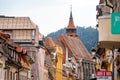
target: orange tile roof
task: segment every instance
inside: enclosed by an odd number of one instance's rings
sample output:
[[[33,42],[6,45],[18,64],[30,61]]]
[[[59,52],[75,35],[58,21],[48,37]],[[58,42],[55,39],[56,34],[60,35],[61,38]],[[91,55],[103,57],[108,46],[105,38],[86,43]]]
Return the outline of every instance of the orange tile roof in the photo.
[[[51,43],[58,45],[62,48],[63,54],[64,55],[63,60],[63,64],[65,61],[66,56],[65,58],[66,55],[66,48],[68,48],[69,54],[68,56],[70,57],[74,56],[76,60],[77,61],[82,58],[83,59],[92,61],[92,58],[90,54],[86,48],[85,47],[81,40],[78,38],[72,37],[65,35],[60,35],[58,39],[55,39],[51,38],[51,40],[49,40],[49,43],[47,42],[44,43],[46,44],[50,44],[48,45],[51,46],[53,45]],[[47,39],[49,38],[47,38],[46,41],[48,41]]]
[[[6,39],[7,44],[11,45],[15,47],[15,51],[18,52],[15,54],[19,53],[21,54],[18,54],[19,59],[22,66],[23,67],[29,69],[30,69],[30,65],[26,58],[25,57],[26,53],[27,55],[27,50],[24,48],[23,48],[17,44],[12,41],[8,35],[1,32],[0,33],[0,37],[4,39],[5,41]],[[0,46],[0,52],[3,53],[4,53],[4,52],[1,45]]]
[[[48,37],[45,42],[45,46],[46,48],[50,48],[55,46],[55,43],[54,43],[52,38],[50,37]]]
[[[92,58],[90,54],[82,42],[79,38],[76,38],[65,35],[61,35],[60,34],[59,39],[65,46],[66,44],[66,46],[69,50],[70,53],[73,57],[74,55],[76,59],[80,59],[81,58],[85,59],[92,60]]]
[[[72,18],[71,20],[70,18],[68,25],[68,27],[66,28],[71,29],[75,29],[74,23]]]
[[[23,48],[17,44],[12,41],[14,40],[10,39],[10,36],[9,35],[2,32],[0,32],[0,37],[4,38],[7,42],[8,44],[14,46],[16,51],[16,52],[24,54],[28,53],[27,52],[25,48]]]
[[[20,55],[19,53],[19,56],[18,56],[20,60],[20,62],[22,66],[23,67],[27,69],[30,69],[30,65],[27,60],[26,61],[25,55]]]
[[[0,36],[4,37],[6,39],[10,38],[10,35],[6,34],[5,34],[2,32],[0,32]]]
[[[62,48],[63,54],[64,55],[63,58],[63,63],[65,63],[66,53],[66,48],[65,47],[60,40],[56,39],[53,39],[54,43]]]
[[[72,15],[72,10],[70,13],[70,17],[69,22],[67,28],[70,29],[75,29],[75,27]]]
[[[29,17],[0,17],[0,29],[32,29],[36,28],[36,25],[31,21]]]

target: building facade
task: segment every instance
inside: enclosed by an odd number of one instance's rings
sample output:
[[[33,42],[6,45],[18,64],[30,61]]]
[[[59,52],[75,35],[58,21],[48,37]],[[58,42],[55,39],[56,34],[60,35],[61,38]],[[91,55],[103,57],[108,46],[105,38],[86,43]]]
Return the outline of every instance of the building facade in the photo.
[[[15,43],[11,40],[9,35],[7,34],[3,34],[5,33],[0,32],[0,56],[1,54],[0,59],[0,80],[24,80],[28,79],[29,80],[31,79],[30,75],[31,75],[30,71],[31,67],[31,65],[29,61],[30,58],[27,54],[27,50],[23,48],[17,44]]]
[[[116,25],[111,21],[113,21],[113,16],[111,16],[115,13],[118,13],[120,10],[120,1],[118,0],[99,0],[99,5],[97,5],[97,8],[96,6],[98,13],[97,11],[97,15],[98,25],[97,25],[99,33],[99,40],[98,44],[99,48],[97,52],[97,53],[99,56],[99,58],[101,62],[100,62],[101,64],[99,65],[101,65],[100,69],[104,69],[108,71],[112,71],[112,80],[120,80],[120,69],[119,65],[120,67],[119,61],[120,63],[120,58],[119,60],[120,56],[118,55],[120,55],[119,51],[120,45],[119,46],[120,42],[120,34],[118,34],[114,33],[113,28],[114,30],[113,26]],[[119,27],[117,25],[116,28],[117,30],[117,26],[119,31]],[[117,18],[114,19],[117,20]]]
[[[47,43],[45,43],[46,49],[46,55],[45,64],[47,68],[47,70],[48,72],[44,74],[48,74],[48,79],[46,79],[44,80],[49,80],[49,79],[52,80],[62,80],[63,66],[62,68],[63,64],[62,66],[63,60],[63,53],[62,48],[58,45],[55,44],[53,40],[52,42],[52,38],[47,38],[45,42]]]
[[[26,49],[27,49],[28,53],[29,56],[32,57],[33,62],[32,60],[31,63],[35,62],[34,63],[32,66],[31,72],[32,72],[31,76],[32,80],[45,80],[43,79],[44,65],[44,55],[45,57],[43,43],[42,41],[43,37],[41,33],[40,34],[38,26],[31,21],[29,17],[14,17],[4,16],[0,16],[0,31],[1,31],[5,33],[10,35],[12,40],[16,43],[20,44],[20,45]]]
[[[45,42],[46,45],[48,46],[49,43],[49,46],[55,45],[55,46],[57,45],[61,47],[63,56],[62,61],[63,68],[62,69],[62,79],[64,80],[68,79],[66,80],[87,80],[91,79],[91,77],[92,75],[90,74],[95,74],[95,64],[92,60],[92,58],[90,54],[85,47],[82,42],[78,37],[76,29],[74,25],[74,23],[72,15],[72,11],[71,9],[69,21],[68,25],[66,29],[66,34],[60,34],[58,38],[57,39],[51,38],[47,38]],[[51,73],[53,72],[54,74],[54,71],[51,71]],[[47,49],[49,50],[48,47]]]

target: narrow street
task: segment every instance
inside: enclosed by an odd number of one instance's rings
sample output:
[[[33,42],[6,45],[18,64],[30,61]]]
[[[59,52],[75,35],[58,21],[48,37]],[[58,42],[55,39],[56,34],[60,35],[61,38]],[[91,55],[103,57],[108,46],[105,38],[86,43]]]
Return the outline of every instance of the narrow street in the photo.
[[[38,0],[33,1],[29,0],[23,1],[1,1],[0,2],[1,7],[0,22],[0,80],[120,80],[120,0],[98,0],[98,3],[94,1],[92,2],[86,1],[84,2],[76,0],[77,1],[69,0],[62,1],[58,0],[54,1],[55,0],[47,1],[49,0],[41,1],[43,0],[37,1]],[[71,4],[68,10],[66,7],[70,2]],[[83,23],[85,26],[81,27],[79,23]],[[63,26],[58,31],[59,24]],[[97,26],[90,26],[94,23]],[[86,25],[91,22],[88,28]],[[93,15],[96,17],[94,22]],[[85,16],[83,19],[83,12]],[[55,30],[56,32],[52,31],[51,29]],[[95,8],[89,8],[93,6]],[[61,17],[62,20],[58,19]],[[43,12],[43,10],[46,11],[47,12]],[[81,12],[78,14],[79,10]],[[43,24],[46,25],[47,26],[43,26]],[[89,36],[90,37],[86,37],[86,35]],[[2,4],[6,3],[6,5]],[[95,12],[95,14],[91,14]]]

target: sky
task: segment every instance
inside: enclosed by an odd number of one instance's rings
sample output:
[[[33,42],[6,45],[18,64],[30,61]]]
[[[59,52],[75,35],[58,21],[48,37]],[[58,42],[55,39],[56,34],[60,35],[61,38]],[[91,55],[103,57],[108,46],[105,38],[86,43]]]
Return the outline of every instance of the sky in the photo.
[[[82,26],[88,27],[90,26],[95,27],[96,23],[97,25],[96,16],[96,5],[98,5],[99,1],[100,0],[0,0],[0,15],[10,16],[23,17],[30,17],[31,20],[37,25],[38,25],[40,33],[41,33],[46,36],[48,34],[52,32],[54,32],[62,28],[68,27],[67,26],[69,21],[70,13],[70,7],[72,4],[72,10],[73,18],[75,26]]]

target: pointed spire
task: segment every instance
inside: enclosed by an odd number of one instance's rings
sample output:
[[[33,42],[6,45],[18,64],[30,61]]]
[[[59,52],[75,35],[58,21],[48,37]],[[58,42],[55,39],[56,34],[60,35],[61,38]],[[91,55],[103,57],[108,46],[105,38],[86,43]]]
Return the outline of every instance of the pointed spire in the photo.
[[[66,29],[66,34],[69,36],[77,37],[77,33],[76,30],[73,19],[72,12],[72,6],[71,4],[70,11],[70,16],[68,25]]]
[[[74,29],[75,28],[73,19],[72,14],[72,4],[71,6],[70,10],[71,8],[70,13],[70,17],[69,21],[68,26],[67,28]]]
[[[70,19],[73,19],[72,14],[72,6],[71,4],[70,13]]]

